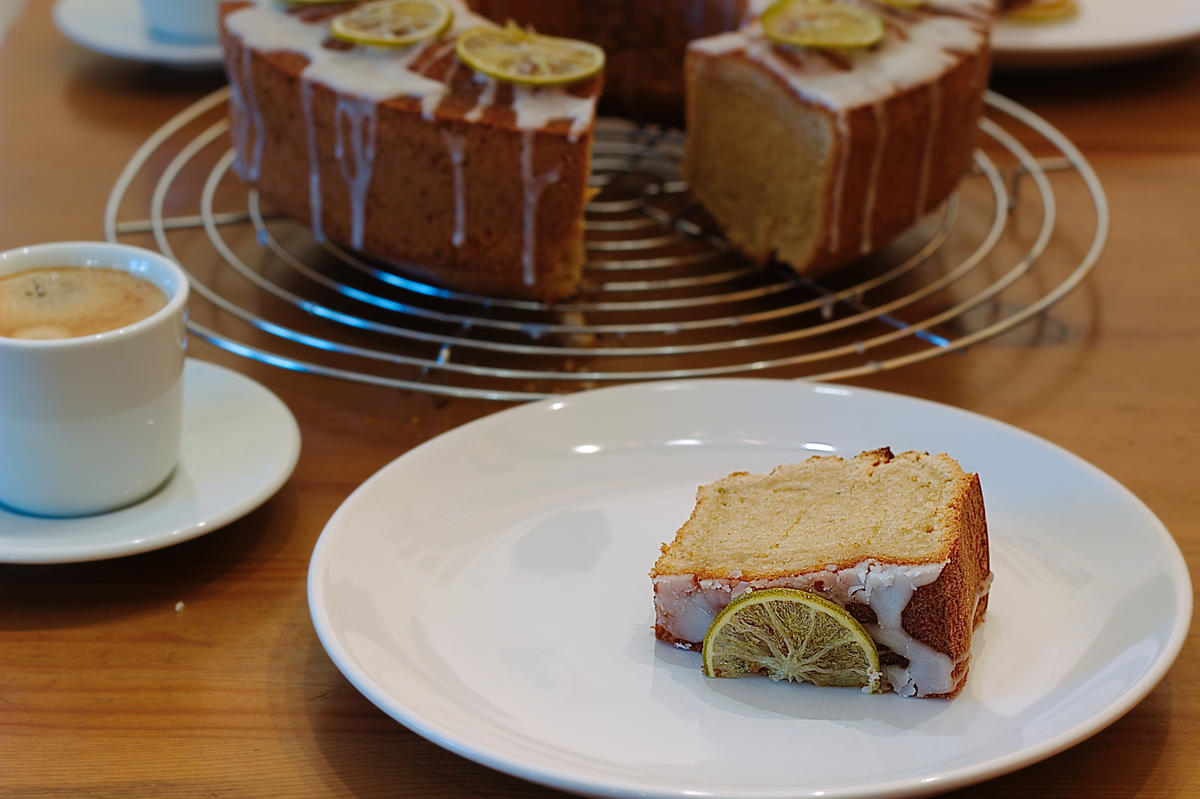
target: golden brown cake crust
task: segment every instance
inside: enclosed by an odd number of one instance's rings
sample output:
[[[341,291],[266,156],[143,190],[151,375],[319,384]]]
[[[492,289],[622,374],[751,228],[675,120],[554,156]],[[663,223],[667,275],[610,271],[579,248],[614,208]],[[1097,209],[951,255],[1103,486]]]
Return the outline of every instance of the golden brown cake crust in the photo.
[[[991,580],[987,527],[983,495],[978,475],[959,472],[953,495],[946,499],[942,522],[953,532],[945,547],[932,549],[927,557],[889,562],[899,566],[944,563],[936,580],[916,589],[901,616],[903,630],[916,640],[947,657],[954,666],[955,689],[931,696],[953,697],[961,691],[969,665],[971,642],[975,626],[982,621],[987,607],[987,593]],[[673,548],[683,546],[698,519],[707,486],[702,486],[691,515],[670,543],[662,545],[662,554],[650,572],[652,578],[679,576],[693,578],[698,587],[701,580],[731,581],[774,580],[797,576],[796,572],[733,574],[713,569],[683,567],[667,555]],[[862,453],[852,460],[878,466],[888,464],[897,458],[930,457],[927,453],[904,453],[898,457],[887,448]],[[661,615],[655,626],[656,637],[677,647],[698,650],[701,642],[681,638],[663,623]],[[869,606],[852,602],[845,606],[862,623],[874,623],[878,620]],[[818,456],[810,459],[810,463],[842,461],[834,456]],[[838,569],[851,568],[859,562],[841,562],[831,559],[830,564]],[[739,471],[729,477],[747,474]],[[656,597],[660,586],[655,582]]]
[[[398,97],[377,104],[375,158],[365,206],[361,251],[395,263],[398,270],[468,292],[554,301],[577,292],[583,268],[583,210],[590,171],[591,132],[572,133],[569,119],[554,120],[541,129],[527,131],[516,127],[511,87],[502,88],[476,121],[465,120],[483,89],[448,48],[421,68],[427,73],[449,83],[452,92],[440,102],[433,120],[426,119],[417,99]],[[308,129],[302,108],[300,75],[309,62],[296,52],[251,52],[248,80],[266,131],[256,188],[272,209],[307,223],[312,222],[309,185]],[[312,84],[312,117],[317,139],[321,198],[320,230],[330,239],[349,246],[352,240],[352,203],[335,151],[338,96],[320,82]],[[554,170],[557,178],[537,194],[532,241],[527,240],[526,191],[521,165],[524,147],[532,147],[531,169],[535,176]],[[225,28],[222,35],[228,70],[243,70],[242,43]],[[456,181],[447,136],[459,138],[463,161],[461,198],[456,198]],[[601,93],[600,77],[572,86],[569,93],[586,99]],[[465,216],[461,242],[455,246],[458,201]],[[532,255],[534,279],[528,281],[524,261]],[[226,16],[246,4],[225,4],[221,11]]]
[[[896,92],[875,104],[866,104],[837,112],[794,94],[783,76],[765,69],[761,72],[797,105],[806,106],[814,114],[826,114],[832,127],[838,113],[844,115],[840,135],[835,136],[823,193],[819,244],[804,256],[792,256],[765,245],[755,245],[737,226],[722,225],[727,238],[748,257],[762,264],[776,257],[802,275],[817,276],[832,272],[883,245],[918,222],[926,214],[940,206],[955,189],[971,164],[991,61],[986,43],[973,52],[952,52],[953,62],[936,80]],[[692,48],[687,55],[689,125],[702,88],[714,82],[731,59],[750,66],[755,63],[743,53],[711,53]],[[703,204],[713,207],[721,185],[706,185],[705,169],[694,143],[690,141],[682,171]],[[873,174],[877,144],[882,141],[884,150],[877,155],[883,167]],[[845,158],[845,175],[836,179],[836,165]]]
[[[939,695],[951,697],[958,694],[965,683],[974,628],[983,619],[987,605],[987,590],[991,575],[987,528],[983,497],[978,475],[971,474],[969,487],[953,504],[959,535],[939,578],[929,585],[918,588],[902,615],[903,627],[916,639],[951,658],[962,677],[952,693]]]

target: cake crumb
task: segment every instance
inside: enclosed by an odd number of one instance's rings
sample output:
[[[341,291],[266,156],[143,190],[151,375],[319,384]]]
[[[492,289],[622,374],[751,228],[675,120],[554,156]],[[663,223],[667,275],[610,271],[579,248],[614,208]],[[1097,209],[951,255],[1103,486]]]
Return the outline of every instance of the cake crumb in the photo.
[[[183,601],[177,601],[174,606],[174,611],[177,613],[181,612],[184,609],[185,605]]]

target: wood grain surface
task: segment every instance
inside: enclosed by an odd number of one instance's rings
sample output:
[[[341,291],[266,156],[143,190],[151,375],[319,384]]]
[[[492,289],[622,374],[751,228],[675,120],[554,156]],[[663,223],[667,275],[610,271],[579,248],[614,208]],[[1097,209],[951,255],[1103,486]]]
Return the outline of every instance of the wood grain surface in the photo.
[[[190,355],[232,367],[263,383],[288,403],[302,428],[303,450],[294,476],[270,502],[222,530],[173,548],[110,561],[58,566],[0,565],[0,797],[532,797],[558,794],[473,764],[409,732],[372,706],[337,671],[314,636],[306,605],[305,576],[311,550],[326,520],[355,487],[382,466],[425,440],[505,406],[491,401],[450,399],[303,375],[253,363],[194,340]],[[1114,222],[1103,259],[1081,287],[1039,319],[959,354],[851,382],[960,406],[1030,431],[1074,452],[1112,475],[1148,504],[1174,535],[1193,571],[1200,562],[1200,248],[1200,48],[1192,47],[1142,63],[1051,73],[996,75],[993,87],[1033,109],[1071,137],[1095,167],[1108,194]],[[102,210],[117,174],[146,137],[174,114],[224,82],[221,74],[178,72],[118,61],[79,49],[54,30],[50,1],[32,0],[0,45],[0,249],[51,240],[103,238]],[[1169,675],[1145,701],[1100,734],[1047,761],[955,794],[976,797],[1180,797],[1200,795],[1200,648],[1192,637]]]

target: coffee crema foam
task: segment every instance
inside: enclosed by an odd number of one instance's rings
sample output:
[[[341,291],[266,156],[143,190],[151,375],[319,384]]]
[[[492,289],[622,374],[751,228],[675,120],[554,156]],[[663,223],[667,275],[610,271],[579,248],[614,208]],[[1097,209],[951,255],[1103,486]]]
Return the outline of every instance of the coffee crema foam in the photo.
[[[119,269],[63,266],[38,268],[0,277],[0,337],[23,339],[62,339],[86,336],[122,328],[146,318],[166,305],[168,299],[156,285]]]

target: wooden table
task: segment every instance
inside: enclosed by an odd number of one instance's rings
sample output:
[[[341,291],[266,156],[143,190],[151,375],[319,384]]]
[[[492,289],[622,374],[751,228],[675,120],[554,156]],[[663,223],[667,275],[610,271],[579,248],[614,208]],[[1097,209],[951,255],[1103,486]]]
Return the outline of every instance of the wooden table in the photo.
[[[266,505],[219,531],[179,546],[123,559],[68,565],[0,566],[0,796],[548,796],[554,793],[467,761],[404,729],[370,704],[337,671],[314,636],[306,605],[305,576],[310,552],[325,522],[357,484],[418,443],[505,406],[313,377],[263,366],[193,340],[191,354],[250,374],[285,400],[300,422],[304,448],[292,480]],[[1082,149],[1098,172],[1111,202],[1113,225],[1103,259],[1084,285],[1048,313],[1059,335],[1047,337],[1037,323],[954,356],[854,380],[856,384],[953,404],[1020,427],[1073,451],[1115,477],[1145,501],[1173,533],[1190,565],[1200,564],[1200,507],[1196,453],[1200,450],[1200,261],[1200,47],[1143,63],[1076,73],[997,76],[994,86],[1053,122]],[[219,75],[177,73],[116,61],[78,49],[54,31],[48,2],[31,2],[0,46],[0,250],[39,241],[103,237],[101,212],[116,175],[145,138],[171,116],[223,82]],[[961,792],[973,796],[1200,796],[1200,647],[1193,638],[1168,676],[1146,700],[1108,729],[1046,762]]]

